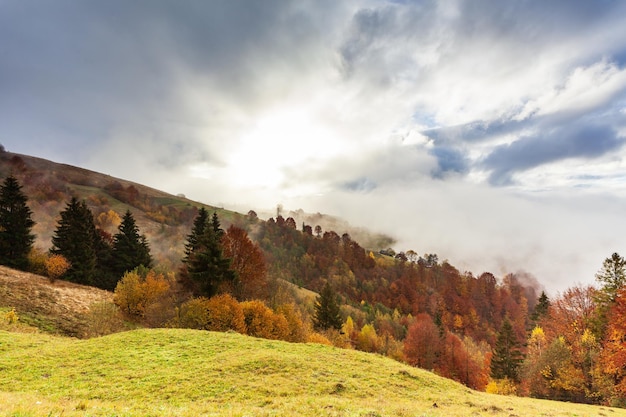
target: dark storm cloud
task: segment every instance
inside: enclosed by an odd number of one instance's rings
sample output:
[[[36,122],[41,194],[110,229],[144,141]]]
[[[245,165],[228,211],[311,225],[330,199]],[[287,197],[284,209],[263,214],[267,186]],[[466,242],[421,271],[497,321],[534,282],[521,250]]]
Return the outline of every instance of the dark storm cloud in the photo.
[[[527,170],[545,164],[565,159],[574,158],[589,159],[598,157],[622,147],[624,143],[624,138],[619,136],[611,127],[598,125],[576,125],[560,128],[556,128],[549,132],[532,136],[521,137],[511,144],[498,146],[485,158],[483,164],[491,173],[489,180],[494,185],[506,185],[512,182],[511,175],[517,172]]]

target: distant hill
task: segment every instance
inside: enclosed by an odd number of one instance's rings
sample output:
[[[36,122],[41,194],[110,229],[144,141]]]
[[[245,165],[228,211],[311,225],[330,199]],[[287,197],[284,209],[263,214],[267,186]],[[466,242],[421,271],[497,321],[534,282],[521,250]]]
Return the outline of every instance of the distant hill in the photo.
[[[231,224],[243,224],[246,215],[190,200],[180,195],[174,195],[133,182],[77,167],[26,155],[8,152],[0,147],[0,179],[13,174],[24,188],[36,224],[33,231],[37,236],[36,245],[45,250],[51,246],[51,238],[56,226],[58,216],[72,196],[85,201],[93,213],[99,227],[112,234],[117,232],[116,225],[107,223],[105,214],[111,209],[121,217],[129,208],[133,213],[141,232],[146,234],[154,257],[165,267],[175,269],[183,254],[184,242],[199,208],[203,206],[211,212],[216,211],[224,228]],[[389,236],[372,233],[362,228],[353,227],[340,219],[318,213],[314,215],[307,215],[310,223],[321,224],[326,231],[335,226],[338,233],[349,233],[368,243],[364,246],[375,250],[388,247],[394,241]],[[300,216],[296,220],[301,221],[306,216],[302,211],[292,212]]]
[[[243,415],[266,416],[286,415],[301,416],[501,416],[626,416],[626,410],[493,395],[473,391],[455,382],[377,355],[314,344],[296,344],[258,339],[237,334],[175,329],[130,331],[88,340],[78,340],[34,334],[16,334],[0,331],[0,414],[15,416],[72,416],[149,415],[154,416]]]

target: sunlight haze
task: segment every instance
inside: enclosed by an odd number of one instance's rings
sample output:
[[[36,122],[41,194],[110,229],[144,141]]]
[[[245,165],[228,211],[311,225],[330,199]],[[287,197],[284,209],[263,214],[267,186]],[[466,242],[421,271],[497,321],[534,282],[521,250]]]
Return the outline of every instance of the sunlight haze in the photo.
[[[552,294],[578,283],[592,283],[605,258],[616,252],[626,254],[626,3],[617,1],[541,1],[509,2],[445,0],[282,1],[37,1],[7,0],[0,3],[0,141],[8,150],[70,164],[141,183],[210,204],[238,210],[272,211],[280,203],[288,210],[329,213],[355,225],[390,234],[398,241],[394,250],[436,254],[461,269],[477,275],[487,270],[498,276],[523,270],[535,276]]]

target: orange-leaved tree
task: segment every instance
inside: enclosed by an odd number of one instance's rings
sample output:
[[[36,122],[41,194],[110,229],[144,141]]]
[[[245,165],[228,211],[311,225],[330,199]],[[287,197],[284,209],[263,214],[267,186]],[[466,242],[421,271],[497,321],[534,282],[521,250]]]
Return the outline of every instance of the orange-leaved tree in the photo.
[[[222,294],[213,297],[207,301],[206,305],[208,309],[208,323],[207,330],[216,331],[227,331],[231,330],[241,333],[245,333],[246,329],[244,312],[242,307],[236,299],[227,294]]]
[[[256,300],[241,302],[245,320],[247,334],[251,336],[269,339],[286,340],[290,334],[289,325],[285,317],[281,314],[277,314],[268,307],[262,301]]]
[[[601,354],[601,359],[602,371],[612,376],[616,382],[615,389],[617,396],[623,400],[626,399],[626,286],[616,296],[613,306],[609,312],[607,334],[604,348]]]
[[[413,324],[409,327],[407,335],[404,342],[404,354],[408,364],[432,371],[435,368],[441,345],[440,331],[428,314],[424,313],[420,313],[415,318]]]
[[[55,281],[68,271],[71,266],[70,262],[62,255],[58,254],[53,254],[48,257],[45,261],[44,265],[45,265],[46,274],[51,282]]]
[[[169,324],[175,327],[190,328],[194,329],[225,332],[231,330],[240,333],[245,333],[246,329],[243,312],[240,304],[231,296],[227,294],[221,294],[210,299],[203,297],[193,298],[185,302],[177,309],[178,313],[176,318]]]
[[[232,284],[232,293],[239,300],[261,299],[265,298],[267,289],[266,274],[267,269],[264,256],[262,252],[258,246],[250,240],[245,230],[235,226],[231,225],[221,239],[224,257],[231,259],[230,269],[235,272],[236,276],[235,280]]]

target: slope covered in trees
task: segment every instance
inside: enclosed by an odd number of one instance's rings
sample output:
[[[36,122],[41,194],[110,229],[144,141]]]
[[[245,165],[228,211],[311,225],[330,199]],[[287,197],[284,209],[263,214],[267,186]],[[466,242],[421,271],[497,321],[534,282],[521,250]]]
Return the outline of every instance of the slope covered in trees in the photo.
[[[29,255],[29,267],[32,271],[116,291],[114,301],[126,318],[148,327],[188,327],[207,330],[230,330],[255,336],[297,342],[313,341],[385,355],[433,371],[476,389],[582,402],[624,404],[626,393],[624,372],[624,292],[626,261],[617,253],[606,259],[597,276],[598,287],[574,287],[551,299],[523,274],[509,274],[499,278],[486,271],[478,275],[457,270],[449,261],[440,261],[436,254],[365,249],[346,232],[324,230],[320,224],[297,223],[294,218],[278,216],[262,222],[252,210],[246,215],[214,210],[190,201],[182,208],[155,204],[164,196],[110,179],[96,187],[97,181],[85,176],[81,187],[72,182],[56,188],[70,194],[65,207],[59,207],[57,224],[47,224],[50,252],[61,259],[36,250]],[[48,204],[32,186],[33,162],[26,163],[24,158],[2,154],[3,171],[18,171],[31,187],[24,187],[25,207],[34,205],[33,218]],[[169,213],[156,228],[150,226],[159,213]],[[321,294],[317,298],[302,294],[308,290]],[[28,247],[31,234],[24,233],[24,244]],[[152,252],[155,246],[167,246],[168,250]],[[19,191],[19,176],[9,176],[16,184]]]

